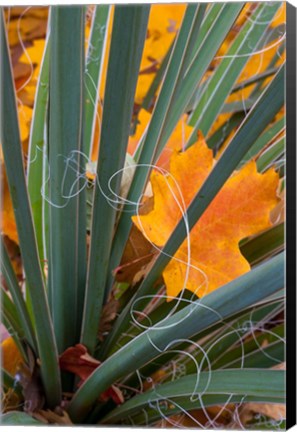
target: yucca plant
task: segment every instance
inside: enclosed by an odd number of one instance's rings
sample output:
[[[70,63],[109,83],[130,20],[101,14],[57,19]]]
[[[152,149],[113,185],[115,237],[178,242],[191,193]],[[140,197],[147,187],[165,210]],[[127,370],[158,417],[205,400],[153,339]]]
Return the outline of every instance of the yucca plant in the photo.
[[[50,6],[47,36],[35,99],[27,156],[21,145],[14,84],[4,11],[1,17],[1,139],[5,169],[16,222],[24,278],[18,282],[3,236],[2,241],[2,321],[14,340],[8,346],[19,360],[16,370],[2,369],[2,424],[75,424],[221,427],[285,428],[284,416],[258,408],[262,402],[280,411],[285,400],[284,363],[284,225],[279,212],[273,223],[267,219],[285,186],[284,159],[284,67],[282,59],[285,44],[283,24],[272,25],[283,5],[277,2],[246,3],[185,4],[182,22],[167,53],[162,59],[142,101],[135,104],[135,93],[146,39],[150,9],[159,6],[141,5],[119,6],[97,5],[92,11],[92,22],[87,48],[85,44],[85,6]],[[227,213],[226,240],[217,235],[201,242],[195,229],[211,212],[216,223]],[[172,153],[171,166],[159,163],[181,118],[190,132]],[[242,73],[257,54],[264,57],[271,47],[278,48],[264,67],[243,80]],[[128,137],[134,135],[144,111],[150,117],[133,155],[127,155]],[[208,267],[196,258],[207,242]],[[258,218],[246,236],[242,228],[253,217]],[[129,247],[135,243],[142,251],[129,255]],[[245,422],[239,413],[252,406]],[[231,243],[238,253],[228,256]],[[254,197],[246,208],[246,194]],[[232,238],[234,229],[240,230],[239,238]],[[100,138],[95,139],[99,118]],[[258,216],[265,206],[266,216]],[[104,83],[104,64],[108,64]]]

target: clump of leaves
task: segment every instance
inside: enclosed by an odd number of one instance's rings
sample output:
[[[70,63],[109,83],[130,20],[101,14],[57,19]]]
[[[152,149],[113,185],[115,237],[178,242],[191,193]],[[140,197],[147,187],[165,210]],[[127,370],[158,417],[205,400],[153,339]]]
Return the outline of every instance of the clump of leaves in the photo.
[[[1,15],[1,81],[3,110],[1,118],[3,185],[1,280],[3,325],[10,336],[2,344],[3,355],[2,374],[3,424],[124,424],[158,426],[234,427],[238,420],[244,428],[255,427],[257,414],[264,416],[263,428],[274,421],[283,429],[284,375],[284,317],[283,195],[284,185],[284,5],[263,3],[165,5],[66,7],[7,9]],[[271,405],[278,406],[278,416],[271,416]],[[49,28],[45,39],[45,22]]]

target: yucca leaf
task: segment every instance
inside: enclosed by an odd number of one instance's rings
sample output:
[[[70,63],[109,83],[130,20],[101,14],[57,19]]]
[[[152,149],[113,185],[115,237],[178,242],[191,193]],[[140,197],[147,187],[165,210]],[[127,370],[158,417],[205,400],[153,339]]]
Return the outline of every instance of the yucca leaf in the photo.
[[[281,117],[279,120],[269,126],[255,141],[253,145],[246,154],[244,158],[241,161],[238,166],[239,168],[254,157],[256,155],[271,141],[284,129],[285,125],[285,118]]]
[[[171,110],[168,114],[168,120],[164,128],[164,132],[157,152],[155,160],[157,160],[173,130],[179,118],[185,110],[199,83],[206,71],[233,24],[241,10],[243,6],[243,3],[238,3],[228,4],[223,4],[222,10],[219,13],[209,30],[206,37],[200,45],[184,77],[182,88],[175,104],[171,106]]]
[[[270,77],[274,75],[278,72],[279,67],[276,67],[272,68],[267,68],[265,71],[255,75],[247,79],[242,81],[234,86],[232,89],[231,93],[234,93],[252,85],[256,83],[262,83],[265,79]]]
[[[283,311],[283,300],[277,302],[261,305],[252,309],[229,323],[222,323],[220,330],[215,332],[204,342],[197,341],[197,355],[195,352],[195,358],[201,370],[208,370],[210,364],[212,369],[217,369],[233,367],[247,367],[245,361],[247,354],[259,347],[256,340],[262,341],[266,338],[272,338],[271,334],[274,330],[266,332],[264,327],[266,323],[273,322],[273,318]],[[186,367],[186,373],[195,373],[195,366],[190,358],[185,358],[184,364]],[[228,366],[230,361],[237,361],[237,366]],[[198,348],[203,346],[203,351]],[[284,360],[280,359],[279,363]]]
[[[196,349],[190,350],[201,370],[208,370],[209,364],[213,365],[213,361],[216,362],[219,357],[227,351],[232,343],[236,346],[241,345],[241,339],[245,337],[251,329],[247,326],[253,319],[253,323],[261,325],[262,322],[266,322],[283,309],[283,299],[280,301],[275,301],[254,306],[245,311],[242,311],[234,317],[211,327],[199,334],[199,338],[193,341],[196,343]],[[167,377],[162,375],[162,382],[172,380],[172,375],[170,371],[175,368],[175,364],[181,364],[184,374],[192,373],[196,371],[193,359],[182,353],[190,347],[187,343],[182,343],[176,346],[176,352],[165,353],[139,370],[140,376],[145,377],[150,377],[156,372],[161,369],[166,372],[168,370]],[[124,378],[123,383],[131,388],[136,388],[139,384],[139,374],[135,373],[130,376]],[[211,351],[213,354],[211,359]]]
[[[78,342],[79,336],[76,331],[78,324],[77,309],[78,293],[83,287],[78,286],[78,247],[80,240],[78,233],[85,235],[79,231],[79,192],[81,175],[84,161],[79,153],[81,149],[82,131],[83,73],[84,52],[83,48],[84,40],[84,12],[83,7],[73,7],[53,6],[51,10],[51,40],[50,73],[49,135],[49,218],[50,222],[49,285],[53,321],[59,352],[63,352],[68,347]],[[71,74],[69,74],[69,65],[71,65]]]
[[[282,67],[277,75],[246,117],[244,121],[212,171],[192,201],[187,211],[187,219],[189,230],[195,225],[213,199],[246,153],[253,144],[255,140],[270,122],[283,105],[284,99],[284,67]],[[137,292],[122,312],[116,322],[101,351],[101,356],[105,357],[114,344],[120,333],[126,330],[130,320],[130,313],[131,307],[136,299],[154,293],[153,287],[154,283],[186,237],[186,230],[184,220],[181,219],[149,271],[145,277]],[[138,308],[144,307],[148,300],[138,301]]]
[[[81,421],[86,416],[99,394],[118,379],[135,370],[157,357],[163,352],[172,349],[179,343],[184,342],[195,335],[217,322],[221,321],[256,303],[283,288],[284,284],[284,255],[281,254],[210,294],[200,300],[195,302],[174,315],[141,334],[110,357],[87,379],[74,396],[69,406],[68,410],[73,421]],[[261,290],[257,289],[261,285]]]
[[[21,399],[22,395],[21,388],[19,384],[17,383],[12,375],[3,368],[1,368],[1,376],[2,380],[1,382],[3,386],[6,390],[13,389],[13,390]],[[0,425],[1,423],[1,416],[0,418]]]
[[[210,395],[206,394],[202,399],[201,403],[195,400],[194,403],[188,396],[176,398],[169,403],[164,402],[159,404],[156,402],[152,408],[148,407],[139,414],[132,416],[124,421],[124,424],[141,425],[145,426],[152,425],[161,419],[166,420],[171,416],[178,414],[182,414],[186,416],[190,416],[197,428],[201,429],[205,426],[196,419],[191,416],[190,412],[197,409],[206,409],[203,407],[221,406],[222,408],[229,404],[240,404],[243,402],[250,402],[259,403],[263,402],[263,397],[251,396],[245,397],[241,395],[232,396],[219,394],[217,395]],[[281,403],[285,402],[283,398],[277,400],[273,397],[265,396],[265,402],[273,404]],[[170,422],[173,426],[180,427],[180,422],[171,419]],[[280,424],[277,422],[277,426],[274,430],[280,430]],[[272,430],[272,426],[270,424],[267,430]],[[282,422],[282,427],[285,428],[285,422]]]
[[[172,52],[175,42],[175,40],[174,40],[163,59],[163,60],[146,94],[141,105],[141,108],[148,110],[150,109],[153,102],[156,96],[157,89],[158,89],[165,74]],[[136,159],[138,159],[137,154],[137,150],[135,155]]]
[[[47,256],[48,246],[48,221],[46,209],[47,204],[44,198],[45,181],[48,177],[48,171],[46,165],[48,158],[46,130],[46,122],[48,111],[49,81],[49,58],[50,44],[49,37],[47,37],[42,62],[40,75],[39,75],[32,118],[31,129],[29,137],[29,151],[27,173],[27,184],[32,213],[41,268],[43,268]],[[30,316],[32,316],[32,304],[29,287],[26,285],[26,302]]]
[[[111,245],[117,208],[117,201],[115,197],[119,195],[121,180],[121,170],[124,166],[126,150],[130,128],[136,85],[146,32],[149,10],[149,6],[115,6],[114,23],[112,36],[103,111],[102,129],[100,140],[100,148],[97,169],[97,174],[93,208],[90,254],[87,281],[83,324],[82,329],[81,342],[88,347],[89,351],[93,353],[97,340],[97,335],[101,308],[104,296],[104,287],[106,279]],[[111,175],[118,173],[113,184],[113,194],[109,189],[109,182]]]
[[[46,259],[45,250],[43,228],[44,230],[43,217],[43,211],[44,199],[42,195],[44,157],[47,157],[47,152],[45,136],[46,134],[46,121],[48,104],[49,88],[49,62],[50,40],[47,36],[40,73],[37,86],[33,112],[29,142],[29,149],[27,175],[28,192],[31,205],[39,257],[41,264]]]
[[[214,362],[214,369],[227,368],[256,367],[261,364],[261,368],[268,368],[284,362],[285,341],[284,340],[284,325],[277,326],[268,331],[262,330],[264,331],[259,330],[262,334],[257,334],[256,325],[251,340],[244,343],[244,351],[242,351],[241,347],[234,347],[223,355],[217,362]],[[272,352],[277,353],[273,357]],[[264,343],[267,345],[262,345]]]
[[[224,123],[208,138],[207,139],[207,144],[209,148],[213,149],[215,153],[218,151],[223,144],[225,140],[229,135],[232,131],[234,129],[240,125],[246,114],[242,111],[234,113],[225,123]]]
[[[1,270],[13,300],[19,320],[22,329],[27,340],[36,353],[37,349],[36,341],[31,320],[19,285],[13,268],[5,246],[3,241],[3,237],[1,235]]]
[[[12,338],[18,350],[25,361],[27,361],[27,355],[23,343],[25,339],[24,334],[18,315],[17,310],[15,306],[3,288],[1,288],[1,320],[3,324]]]
[[[273,6],[265,4],[260,4],[254,12],[250,20],[247,20],[219,65],[203,89],[196,107],[190,117],[189,124],[195,126],[186,145],[187,148],[196,141],[198,130],[202,131],[203,135],[206,136],[220,111],[226,99],[244,67],[248,61],[252,52],[257,50],[263,40],[266,41],[267,36],[265,31],[273,17],[281,5],[276,2]],[[259,21],[265,23],[265,25],[259,25]]]
[[[260,234],[241,243],[240,248],[242,253],[249,262],[254,265],[270,256],[275,254],[281,251],[284,247],[285,236],[284,235],[284,223],[280,223],[265,231]]]
[[[268,149],[263,152],[257,161],[257,167],[260,173],[267,169],[275,163],[279,157],[280,157],[284,154],[285,150],[285,137],[281,137],[283,138],[278,139],[275,143],[268,147]]]
[[[100,77],[102,73],[102,68],[104,57],[104,48],[106,44],[106,38],[111,6],[107,5],[96,5],[93,17],[86,59],[85,82],[86,93],[85,102],[85,124],[84,131],[85,153],[89,158],[92,145],[95,125],[98,120],[97,117],[97,109],[100,85]]]
[[[253,395],[258,400],[267,401],[275,400],[275,403],[284,403],[285,397],[285,375],[284,371],[279,371],[251,369],[246,369],[234,370],[220,370],[209,372],[203,372],[198,375],[194,374],[183,377],[175,381],[155,386],[155,388],[140,395],[134,397],[108,414],[102,421],[104,423],[114,423],[125,419],[129,416],[141,412],[141,410],[155,405],[157,411],[158,404],[167,401],[174,405],[175,398],[188,397],[195,409],[200,408],[203,400],[204,406],[208,406],[204,398],[208,395],[213,395],[212,404],[215,404],[215,393],[219,398],[223,395],[238,395],[250,397],[249,400],[253,400]],[[159,415],[161,418],[161,411]]]
[[[11,411],[7,413],[0,416],[0,424],[4,426],[15,426],[19,425],[20,426],[30,425],[35,426],[41,426],[45,424],[39,421],[38,421],[30,415],[23,412],[15,411]]]
[[[60,379],[57,361],[57,350],[46,295],[38,254],[30,205],[26,184],[20,139],[16,104],[13,80],[5,29],[3,10],[1,16],[1,50],[2,54],[1,69],[1,139],[5,165],[11,197],[14,209],[24,269],[30,291],[38,350],[37,354],[41,361],[41,373],[46,396],[49,406],[56,406],[60,401]]]
[[[200,23],[204,15],[205,7],[204,5],[189,4],[186,10],[182,24],[175,42],[158,99],[157,100],[147,132],[144,136],[139,154],[138,163],[129,191],[127,199],[130,203],[132,202],[137,203],[144,187],[151,169],[151,163],[159,143],[161,134],[164,124],[177,84],[187,49],[187,45],[191,38],[192,31],[195,31],[193,27],[195,23],[200,27]],[[124,249],[132,225],[131,216],[131,205],[127,204],[123,209],[115,234],[111,252],[109,267],[109,276],[107,282],[107,291],[111,290],[113,282],[112,270],[118,265]]]

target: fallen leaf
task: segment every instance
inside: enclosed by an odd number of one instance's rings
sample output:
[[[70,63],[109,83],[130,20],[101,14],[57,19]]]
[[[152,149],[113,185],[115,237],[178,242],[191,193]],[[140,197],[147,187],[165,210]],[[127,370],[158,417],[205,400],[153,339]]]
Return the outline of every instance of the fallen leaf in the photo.
[[[283,190],[279,195],[280,200],[276,207],[273,210],[271,216],[272,223],[275,225],[280,223],[284,222],[285,218],[285,211],[286,207],[285,202],[285,190]]]
[[[250,266],[246,259],[241,255],[238,244],[241,239],[261,231],[271,226],[270,213],[277,203],[277,190],[279,178],[272,168],[263,174],[257,173],[256,164],[253,160],[244,166],[240,171],[234,173],[228,180],[191,231],[190,236],[191,255],[190,260],[191,267],[187,278],[188,247],[186,239],[163,272],[163,276],[166,286],[168,296],[176,297],[185,287],[200,297],[220,287],[250,270]],[[197,143],[182,153],[175,152],[170,161],[170,176],[166,176],[156,171],[152,173],[151,180],[154,196],[154,209],[146,215],[134,216],[133,221],[146,237],[159,247],[164,246],[182,216],[180,206],[184,204],[186,208],[199,190],[212,169],[215,161],[203,138],[200,136]]]
[[[8,40],[11,47],[25,41],[30,41],[36,38],[41,38],[45,36],[47,25],[47,17],[38,17],[31,15],[30,16],[24,7],[22,11],[15,19],[9,20],[8,25]]]
[[[286,408],[285,404],[261,403],[246,403],[240,411],[239,413],[240,423],[241,425],[245,425],[254,419],[255,415],[261,415],[266,416],[276,421],[285,420],[286,418]]]
[[[23,363],[19,363],[16,377],[18,381],[22,387],[22,392],[25,400],[24,407],[24,412],[31,413],[39,410],[44,407],[45,402],[45,398],[40,373],[40,368],[38,362],[31,348],[27,345],[28,364]]]
[[[0,401],[1,405],[1,409],[3,414],[10,411],[18,410],[19,406],[20,406],[21,400],[17,393],[11,388],[10,388],[6,391],[3,390],[5,389],[1,389],[1,399]]]
[[[4,340],[1,344],[2,364],[3,368],[13,376],[15,376],[19,366],[23,361],[23,360],[22,356],[17,347],[12,337],[8,337],[8,338]]]
[[[61,355],[59,359],[59,363],[61,370],[71,372],[77,375],[81,378],[81,382],[77,385],[81,385],[89,376],[100,364],[100,362],[94,358],[89,355],[85,346],[81,344],[77,344],[73,347],[70,347],[64,351]]]
[[[40,421],[41,421],[46,424],[65,425],[71,426],[73,424],[70,419],[68,413],[60,408],[61,407],[56,407],[54,411],[48,409],[46,410],[38,410],[40,411],[33,413],[33,417]]]
[[[129,238],[123,256],[121,263],[114,271],[115,277],[118,282],[125,282],[132,283],[137,272],[138,272],[148,265],[152,260],[156,252],[152,246],[151,243],[146,240],[136,227],[132,227]]]
[[[81,344],[77,344],[73,347],[69,347],[60,355],[59,359],[59,363],[61,370],[67,371],[73,373],[82,379],[77,385],[78,387],[82,385],[85,380],[93,373],[96,368],[100,366],[101,362],[94,358],[87,352],[87,348]],[[114,385],[113,385],[101,394],[100,393],[99,399],[102,401],[107,401],[110,397],[117,404],[123,403],[124,399],[120,390]]]
[[[116,299],[112,297],[104,306],[102,312],[99,325],[98,338],[101,341],[105,340],[104,339],[105,334],[109,332],[110,331],[112,327],[112,323],[116,317],[119,307],[119,303]]]

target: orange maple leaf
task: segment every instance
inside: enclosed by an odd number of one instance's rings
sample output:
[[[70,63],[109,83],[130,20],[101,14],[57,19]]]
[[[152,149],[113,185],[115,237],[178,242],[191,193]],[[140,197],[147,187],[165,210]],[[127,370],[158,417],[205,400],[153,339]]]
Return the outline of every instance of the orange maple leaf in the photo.
[[[2,367],[14,377],[17,372],[20,364],[22,363],[23,359],[21,354],[17,346],[12,337],[9,337],[2,341],[2,342],[0,346],[1,348],[2,360]]]
[[[250,265],[240,252],[239,241],[244,238],[259,232],[271,226],[270,213],[277,203],[278,176],[272,168],[263,174],[257,173],[256,164],[253,160],[231,176],[217,195],[191,231],[189,238],[189,243],[185,240],[163,272],[163,276],[167,290],[168,299],[175,297],[185,288],[193,292],[200,297],[216,289],[250,270]],[[200,135],[197,143],[183,153],[174,152],[170,161],[170,175],[166,176],[157,172],[152,173],[151,180],[154,197],[154,209],[146,215],[132,217],[133,221],[146,237],[158,247],[162,247],[166,242],[183,215],[181,208],[186,208],[199,190],[212,169],[215,162],[211,151],[207,146],[204,140]],[[187,251],[190,244],[190,257]]]

